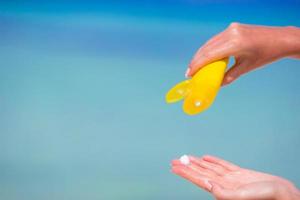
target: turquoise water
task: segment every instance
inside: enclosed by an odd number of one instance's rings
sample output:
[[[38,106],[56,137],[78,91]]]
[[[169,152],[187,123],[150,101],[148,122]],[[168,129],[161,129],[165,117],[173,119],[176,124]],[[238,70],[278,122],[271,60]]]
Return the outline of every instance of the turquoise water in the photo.
[[[198,47],[211,37],[224,29],[231,20],[247,23],[274,25],[300,25],[297,1],[284,4],[275,3],[271,5],[255,2],[253,8],[237,2],[233,4],[218,4],[177,1],[170,6],[167,1],[138,3],[132,0],[126,3],[104,4],[92,2],[88,4],[79,1],[75,4],[59,3],[38,4],[33,1],[29,4],[15,3],[1,4],[0,25],[0,199],[14,200],[57,199],[110,199],[144,199],[214,199],[205,192],[170,173],[170,160],[183,154],[211,154],[219,156],[245,167],[267,172],[288,178],[300,187],[299,158],[300,132],[300,61],[284,59],[243,77],[234,84],[222,89],[213,107],[201,115],[193,117],[184,115],[180,105],[166,105],[164,101],[165,92],[175,83],[182,79],[187,64]],[[212,16],[214,6],[221,12]]]

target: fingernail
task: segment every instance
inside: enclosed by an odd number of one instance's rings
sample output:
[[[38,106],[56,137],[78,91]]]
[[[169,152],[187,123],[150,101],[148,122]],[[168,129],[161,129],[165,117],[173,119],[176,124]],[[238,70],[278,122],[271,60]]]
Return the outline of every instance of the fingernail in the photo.
[[[210,192],[211,191],[213,186],[212,187],[212,183],[209,181],[206,182],[207,186],[207,188]]]
[[[189,78],[189,76],[190,68],[188,68],[185,73],[185,77],[188,78]]]
[[[226,76],[223,82],[223,85],[227,85],[234,81],[234,78],[230,76]]]
[[[172,168],[171,171],[171,173],[178,174],[179,172],[179,170],[175,168]]]
[[[229,76],[225,78],[227,79],[226,80],[229,82],[231,82],[233,79],[233,77]]]

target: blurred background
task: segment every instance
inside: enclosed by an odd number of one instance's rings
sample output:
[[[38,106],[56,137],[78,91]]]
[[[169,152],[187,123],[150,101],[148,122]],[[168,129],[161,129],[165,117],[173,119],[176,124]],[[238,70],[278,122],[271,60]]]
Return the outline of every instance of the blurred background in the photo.
[[[300,61],[284,59],[258,71],[253,72],[221,90],[214,105],[201,115],[191,117],[184,114],[181,109],[181,104],[167,105],[164,100],[164,95],[171,86],[184,78],[185,69],[196,50],[209,38],[225,29],[232,22],[281,26],[291,25],[300,26],[300,1],[251,1],[229,0],[218,1],[174,0],[117,0],[113,1],[55,0],[25,0],[0,1],[0,199],[11,200],[39,200],[68,199],[77,200],[90,199],[121,200],[213,199],[210,195],[184,180],[170,173],[170,161],[184,154],[202,155],[207,154],[217,155],[244,167],[266,172],[285,177],[300,186],[300,78]]]

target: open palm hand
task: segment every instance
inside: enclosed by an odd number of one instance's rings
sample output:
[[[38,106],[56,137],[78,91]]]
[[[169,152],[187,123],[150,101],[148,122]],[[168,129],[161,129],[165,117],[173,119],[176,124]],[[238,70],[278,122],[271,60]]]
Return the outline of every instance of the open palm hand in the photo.
[[[294,199],[292,200],[300,199],[300,195],[298,190],[292,183],[285,179],[275,176],[242,168],[219,158],[211,156],[205,156],[201,158],[190,156],[188,156],[189,162],[184,164],[179,160],[172,160],[172,171],[176,174],[190,181],[209,192],[218,200],[269,200],[274,199],[287,200]]]

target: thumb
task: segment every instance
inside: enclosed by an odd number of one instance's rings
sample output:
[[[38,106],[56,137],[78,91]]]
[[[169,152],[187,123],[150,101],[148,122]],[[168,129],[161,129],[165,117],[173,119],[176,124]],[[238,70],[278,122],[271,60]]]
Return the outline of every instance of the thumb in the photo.
[[[231,83],[241,76],[243,74],[247,72],[246,66],[247,66],[245,62],[240,59],[236,59],[236,61],[234,65],[227,71],[224,77],[222,85],[223,86],[227,85]]]
[[[214,182],[209,181],[212,186],[211,192],[214,197],[218,200],[230,200],[234,199],[235,196],[234,191],[227,189],[224,188],[218,184]]]

